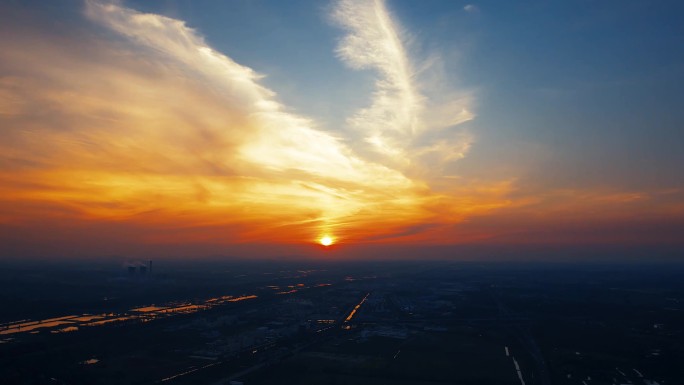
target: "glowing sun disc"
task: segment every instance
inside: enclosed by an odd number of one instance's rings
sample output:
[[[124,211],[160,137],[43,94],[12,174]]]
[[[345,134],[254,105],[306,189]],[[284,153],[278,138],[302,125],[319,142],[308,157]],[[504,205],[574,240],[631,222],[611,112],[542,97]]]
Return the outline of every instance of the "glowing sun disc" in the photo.
[[[323,236],[319,241],[321,245],[325,246],[329,246],[333,244],[333,239],[329,236]]]

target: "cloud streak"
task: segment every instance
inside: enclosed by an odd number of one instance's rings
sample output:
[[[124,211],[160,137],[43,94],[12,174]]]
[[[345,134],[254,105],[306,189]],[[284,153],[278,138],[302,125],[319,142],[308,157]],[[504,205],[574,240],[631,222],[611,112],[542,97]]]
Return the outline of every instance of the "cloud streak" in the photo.
[[[333,18],[347,33],[340,41],[336,51],[338,56],[353,69],[372,70],[376,73],[375,88],[369,106],[358,111],[348,122],[351,127],[362,134],[365,141],[382,161],[404,170],[420,166],[421,156],[436,153],[429,167],[434,169],[437,158],[442,163],[462,158],[472,142],[472,136],[462,133],[446,138],[434,138],[434,131],[452,127],[471,119],[475,116],[471,111],[470,100],[466,97],[450,99],[448,104],[438,105],[421,91],[419,67],[424,71],[431,71],[431,62],[416,63],[410,56],[406,47],[411,38],[391,15],[384,1],[343,0],[338,2],[332,13]],[[431,61],[436,61],[436,55]]]
[[[219,254],[225,245],[242,252],[246,244],[286,244],[296,248],[328,233],[345,244],[444,244],[520,240],[554,223],[571,228],[590,212],[620,222],[622,209],[645,213],[647,191],[636,195],[611,192],[522,191],[514,177],[492,181],[442,175],[445,166],[466,156],[474,138],[462,125],[474,117],[472,95],[444,86],[437,54],[423,61],[411,52],[412,38],[393,17],[384,1],[340,0],[332,10],[332,17],[344,31],[335,52],[351,69],[371,72],[375,86],[366,105],[333,130],[323,130],[314,120],[288,108],[263,82],[263,76],[211,47],[200,34],[180,20],[137,11],[116,3],[86,0],[83,13],[88,21],[79,26],[34,22],[21,25],[9,19],[0,24],[0,240],[18,251],[36,246],[41,253],[81,245],[92,250],[116,243],[120,253],[156,245],[161,247],[191,245]],[[682,207],[668,203],[658,215],[671,221],[681,217]]]
[[[3,120],[10,129],[3,131],[2,159],[3,207],[18,201],[69,208],[65,213],[79,218],[137,222],[151,226],[166,226],[180,216],[185,226],[215,227],[217,235],[225,225],[231,228],[230,242],[256,240],[303,242],[333,231],[339,239],[349,235],[363,240],[361,228],[372,222],[377,228],[364,231],[370,235],[390,231],[395,227],[431,215],[424,207],[429,198],[429,186],[423,181],[410,179],[400,170],[373,160],[367,160],[337,136],[317,128],[313,120],[288,110],[271,90],[260,84],[261,75],[208,46],[202,37],[182,21],[155,14],[144,14],[117,4],[87,0],[84,12],[88,19],[114,33],[111,37],[93,37],[75,34],[62,42],[40,28],[29,30],[18,39],[1,39],[3,73],[10,74],[1,79]],[[3,210],[5,223],[33,220],[28,207],[22,212]],[[417,97],[406,83],[403,98]],[[405,74],[399,74],[395,81],[408,81]]]

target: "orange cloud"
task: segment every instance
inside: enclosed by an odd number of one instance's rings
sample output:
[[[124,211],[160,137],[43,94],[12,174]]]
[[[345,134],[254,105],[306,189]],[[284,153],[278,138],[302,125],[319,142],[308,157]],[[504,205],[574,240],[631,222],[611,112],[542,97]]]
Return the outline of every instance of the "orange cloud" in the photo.
[[[124,37],[125,41],[74,35],[62,41],[38,29],[2,42],[3,71],[11,75],[1,78],[3,131],[2,136],[2,222],[18,223],[32,220],[30,210],[17,212],[8,208],[17,203],[66,207],[70,216],[79,220],[125,221],[152,227],[202,228],[208,233],[201,239],[215,238],[207,228],[233,226],[230,242],[261,240],[271,242],[307,242],[325,232],[360,238],[363,229],[374,223],[388,223],[368,236],[390,231],[399,224],[415,222],[426,216],[424,205],[433,198],[425,181],[411,179],[390,163],[366,160],[338,136],[317,127],[311,119],[293,113],[279,102],[275,93],[258,83],[262,76],[209,47],[201,37],[181,21],[154,14],[145,14],[114,4],[86,1],[86,17]],[[163,241],[163,236],[147,236],[146,240]],[[197,239],[197,232],[188,231],[191,236],[181,238]],[[402,55],[387,60],[406,62]],[[406,72],[396,81],[408,82]]]

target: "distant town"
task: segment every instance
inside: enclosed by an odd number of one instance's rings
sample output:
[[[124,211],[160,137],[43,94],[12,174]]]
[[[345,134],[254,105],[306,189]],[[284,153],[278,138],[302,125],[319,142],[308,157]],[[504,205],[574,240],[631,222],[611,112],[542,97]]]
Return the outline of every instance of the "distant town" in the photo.
[[[282,264],[266,270],[236,263],[213,268],[208,264],[191,267],[167,266],[149,261],[126,264],[119,268],[75,271],[56,267],[42,272],[15,267],[2,270],[3,287],[14,281],[15,294],[25,284],[26,295],[60,303],[58,308],[73,310],[62,314],[36,306],[14,307],[8,302],[0,327],[0,375],[5,383],[116,384],[277,384],[434,384],[460,383],[541,385],[556,384],[633,384],[646,385],[675,384],[683,369],[669,363],[682,358],[684,291],[674,272],[657,268],[636,271],[627,267],[589,266],[571,268],[537,265],[513,268],[496,264],[399,262],[382,264]],[[51,290],[35,296],[36,282]],[[638,271],[646,276],[638,281],[632,278]]]

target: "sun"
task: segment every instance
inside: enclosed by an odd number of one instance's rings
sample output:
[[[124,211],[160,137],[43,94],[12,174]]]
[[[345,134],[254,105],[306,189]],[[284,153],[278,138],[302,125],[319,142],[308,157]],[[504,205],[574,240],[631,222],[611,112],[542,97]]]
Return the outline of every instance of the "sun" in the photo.
[[[319,243],[324,246],[329,246],[333,244],[334,242],[333,238],[327,235],[326,235],[319,239]]]

